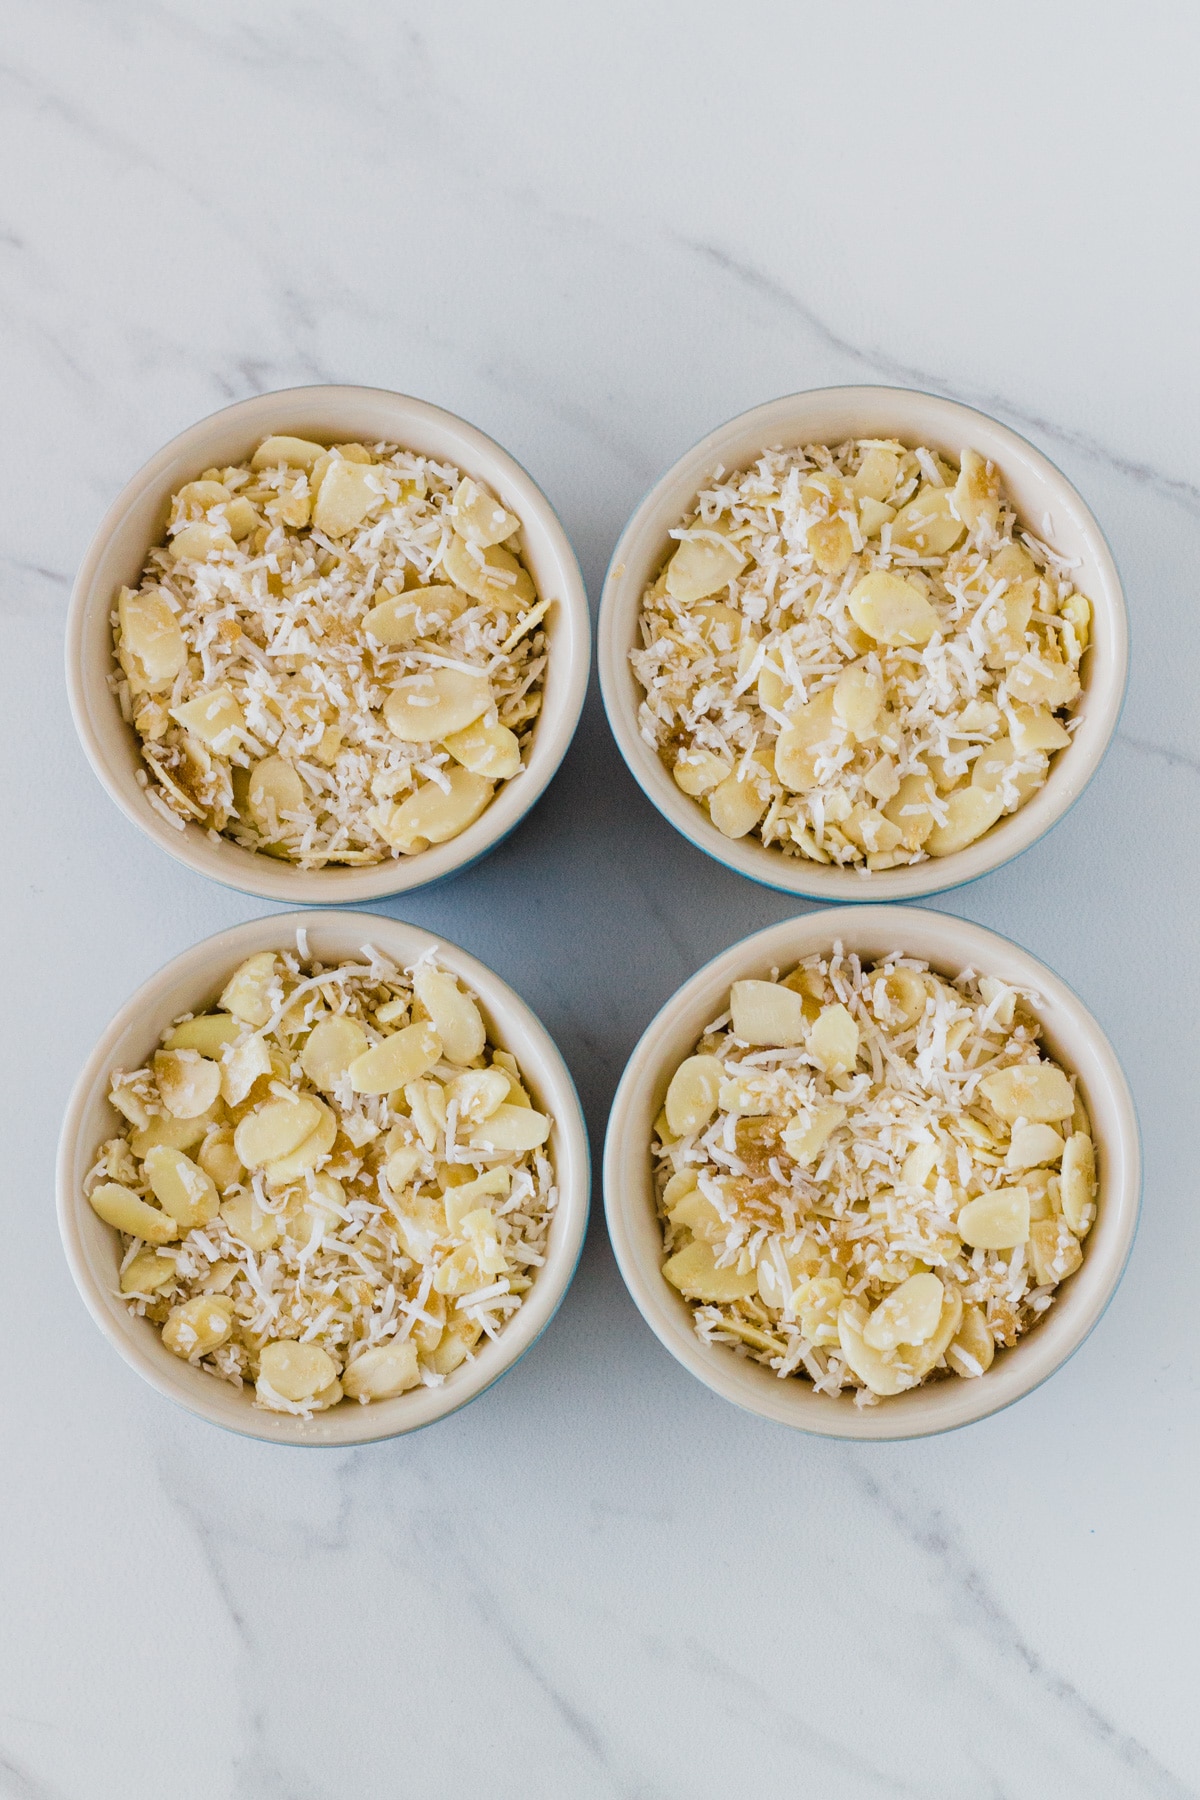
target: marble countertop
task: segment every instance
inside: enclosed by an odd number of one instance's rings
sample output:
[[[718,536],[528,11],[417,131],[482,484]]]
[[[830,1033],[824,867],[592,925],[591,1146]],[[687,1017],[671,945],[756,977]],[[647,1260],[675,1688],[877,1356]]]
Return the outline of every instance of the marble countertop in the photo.
[[[1187,217],[1200,143],[1194,89],[1200,28],[1185,9],[824,6],[480,4],[13,0],[0,76],[6,180],[0,194],[3,738],[9,793],[3,904],[14,961],[1,1033],[6,1121],[1,1523],[0,1795],[15,1800],[313,1800],[407,1794],[714,1800],[766,1791],[834,1800],[1174,1796],[1200,1793],[1195,1701],[1197,1417],[1196,942],[1200,464],[1194,322],[1200,240]],[[615,1270],[598,1205],[575,1287],[538,1349],[484,1399],[426,1434],[354,1452],[306,1454],[224,1436],[160,1401],[101,1340],[72,1288],[53,1222],[53,1155],[61,1108],[87,1048],[136,984],[195,939],[270,909],[169,863],[105,799],[74,740],[61,677],[63,613],[74,568],[107,502],[166,438],[231,399],[293,383],[346,380],[400,388],[461,412],[511,449],[549,493],[578,549],[593,597],[618,530],[649,483],[714,422],[790,389],[857,380],[919,385],[982,405],[1026,433],[1074,479],[1107,530],[1126,581],[1134,634],[1133,681],[1117,741],[1082,803],[1019,862],[934,904],[1012,935],[1070,980],[1112,1035],[1135,1089],[1146,1141],[1144,1222],[1124,1283],[1099,1330],[1054,1380],[1002,1416],[941,1440],[858,1448],[787,1433],[728,1407],[676,1366],[641,1323]],[[381,907],[438,930],[489,961],[541,1014],[573,1066],[597,1148],[623,1060],[658,1005],[714,951],[795,908],[704,859],[654,814],[621,765],[593,691],[573,750],[542,804],[495,856],[451,884]]]

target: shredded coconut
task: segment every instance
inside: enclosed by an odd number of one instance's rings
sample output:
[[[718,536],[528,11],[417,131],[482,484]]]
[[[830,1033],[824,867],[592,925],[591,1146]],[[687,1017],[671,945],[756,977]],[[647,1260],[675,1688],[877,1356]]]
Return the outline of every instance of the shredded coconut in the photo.
[[[835,1394],[848,1387],[861,1405],[945,1374],[981,1375],[999,1346],[1010,1346],[1046,1312],[1058,1284],[1080,1265],[1081,1243],[1094,1218],[1095,1169],[1088,1114],[1071,1078],[1038,1049],[1039,1027],[1027,994],[967,970],[953,983],[900,954],[866,967],[836,945],[832,956],[804,960],[782,983],[735,983],[731,1017],[709,1029],[672,1079],[654,1143],[667,1277],[693,1305],[698,1335]]]
[[[1090,636],[1091,605],[1070,581],[1065,561],[1021,527],[1001,490],[999,471],[969,449],[958,468],[933,451],[888,440],[857,440],[839,445],[767,450],[751,468],[716,477],[678,528],[671,557],[643,597],[640,646],[630,657],[645,696],[639,711],[640,732],[722,833],[737,838],[752,832],[785,854],[874,871],[951,853],[1024,803],[1046,780],[1050,756],[1070,742],[1066,727],[1080,694],[1079,668]]]
[[[485,809],[497,784],[520,773],[540,706],[547,651],[542,600],[520,558],[519,520],[456,468],[389,444],[324,446],[283,438],[267,440],[248,464],[206,471],[173,496],[167,540],[151,551],[137,590],[122,589],[112,618],[118,667],[111,679],[123,714],[138,730],[148,775],[146,801],[179,830],[194,820],[243,846],[315,868],[333,863],[364,864],[415,852],[458,833]],[[421,740],[413,724],[422,706],[429,708],[429,736]]]
[[[178,1020],[146,1067],[112,1075],[110,1097],[128,1127],[101,1147],[85,1188],[95,1209],[122,1232],[121,1293],[131,1311],[158,1324],[169,1348],[233,1385],[255,1382],[257,1405],[307,1414],[337,1402],[344,1392],[364,1402],[443,1378],[515,1315],[542,1265],[557,1195],[546,1143],[552,1121],[534,1108],[513,1057],[487,1044],[475,1001],[430,958],[403,974],[366,946],[363,960],[328,968],[291,952],[260,954],[233,973],[217,1012]],[[312,1129],[296,1146],[291,1124],[301,1108]],[[398,1067],[397,1086],[378,1091]]]

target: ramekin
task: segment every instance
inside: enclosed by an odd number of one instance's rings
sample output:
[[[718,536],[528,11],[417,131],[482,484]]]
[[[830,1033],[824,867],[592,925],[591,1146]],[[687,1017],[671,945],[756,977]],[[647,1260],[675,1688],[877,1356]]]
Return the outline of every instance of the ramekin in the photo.
[[[976,880],[1034,844],[1070,809],[1097,769],[1118,722],[1127,679],[1128,631],[1123,591],[1113,558],[1096,519],[1071,483],[1041,452],[1014,431],[973,408],[921,392],[875,385],[810,390],[775,400],[740,415],[709,434],[668,471],[633,513],[614,552],[604,584],[597,634],[599,675],[606,712],[619,748],[639,786],[671,825],[714,859],[766,886],[820,900],[863,902],[910,899]],[[1029,801],[971,845],[947,857],[865,874],[809,861],[766,846],[753,834],[734,841],[717,830],[697,801],[682,793],[655,750],[639,733],[638,710],[644,695],[630,665],[630,651],[641,646],[639,620],[643,591],[657,575],[672,544],[668,533],[686,515],[719,466],[728,471],[749,466],[766,448],[839,443],[854,437],[895,437],[911,446],[926,445],[956,459],[967,446],[995,461],[1020,518],[1061,555],[1079,560],[1072,577],[1094,605],[1093,639],[1083,664],[1083,694],[1075,714],[1080,720],[1070,746],[1054,755],[1046,783]]]
[[[586,691],[590,662],[590,618],[583,580],[568,538],[548,500],[524,469],[494,441],[456,415],[423,401],[382,389],[332,385],[296,388],[255,396],[208,416],[168,443],[129,482],[111,506],[86,553],[74,585],[67,622],[66,669],[71,708],[81,743],[101,783],[126,816],[168,854],[200,874],[264,899],[293,904],[350,904],[410,891],[456,873],[489,853],[520,821],[543,793],[571,743]],[[546,617],[549,651],[543,701],[524,772],[503,785],[480,818],[456,838],[410,857],[388,858],[378,864],[306,871],[222,839],[214,844],[197,822],[177,831],[149,805],[136,778],[143,765],[137,733],[123,720],[107,681],[115,666],[110,618],[118,588],[137,584],[149,550],[165,536],[171,494],[206,468],[240,462],[270,433],[301,435],[324,441],[389,441],[453,465],[488,485],[521,521],[522,551],[540,595],[554,600]]]
[[[358,912],[277,913],[206,938],[159,970],[126,1003],[97,1043],[75,1085],[65,1116],[58,1152],[58,1218],[64,1249],[78,1290],[102,1334],[131,1367],[160,1393],[212,1424],[264,1441],[294,1445],[343,1447],[392,1438],[444,1418],[475,1398],[515,1364],[548,1325],[571,1283],[582,1246],[589,1211],[590,1163],[586,1129],[574,1084],[556,1044],[530,1008],[489,968],[449,941],[392,918]],[[492,1040],[515,1055],[537,1103],[554,1118],[549,1144],[559,1194],[545,1262],[519,1310],[496,1339],[488,1341],[438,1387],[414,1389],[394,1399],[364,1405],[346,1401],[308,1420],[258,1409],[248,1388],[240,1390],[178,1359],[164,1347],[157,1326],[129,1313],[118,1292],[120,1250],[118,1234],[95,1214],[83,1194],[83,1182],[99,1145],[123,1126],[107,1099],[109,1073],[114,1067],[135,1068],[144,1062],[173,1018],[213,1003],[236,964],[259,950],[293,948],[298,926],[306,930],[310,954],[326,963],[355,958],[367,942],[404,967],[436,945],[440,961],[477,995]]]
[[[1116,1055],[1097,1022],[1070,988],[1028,952],[993,932],[951,916],[909,907],[867,906],[813,912],[775,925],[730,946],[680,988],[649,1025],[628,1062],[613,1103],[606,1138],[603,1179],[608,1230],[622,1275],[642,1316],[670,1353],[712,1391],[765,1418],[818,1435],[873,1441],[918,1438],[987,1418],[1028,1394],[1062,1366],[1094,1329],[1117,1287],[1133,1242],[1140,1204],[1140,1141],[1133,1100]],[[1097,1220],[1085,1241],[1083,1265],[1060,1289],[1046,1316],[977,1379],[946,1378],[860,1409],[848,1395],[820,1395],[803,1379],[785,1378],[723,1346],[706,1346],[695,1333],[691,1307],[662,1276],[663,1244],[656,1208],[649,1142],[671,1076],[711,1020],[726,1009],[731,982],[743,978],[766,978],[812,954],[828,952],[836,941],[868,961],[894,952],[912,955],[954,978],[968,968],[1035,991],[1046,1046],[1078,1079],[1093,1125],[1100,1176]]]

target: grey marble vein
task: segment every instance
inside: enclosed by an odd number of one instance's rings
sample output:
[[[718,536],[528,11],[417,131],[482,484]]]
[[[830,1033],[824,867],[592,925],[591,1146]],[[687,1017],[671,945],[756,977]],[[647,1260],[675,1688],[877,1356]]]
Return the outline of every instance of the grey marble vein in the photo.
[[[33,1773],[19,1761],[0,1749],[0,1793],[8,1800],[68,1800],[65,1790],[52,1786]]]
[[[694,1642],[677,1647],[655,1644],[655,1653],[664,1657],[677,1656],[701,1676],[711,1678],[724,1694],[725,1710],[742,1724],[754,1722],[778,1741],[803,1753],[805,1770],[823,1772],[816,1779],[835,1779],[844,1787],[848,1781],[862,1798],[894,1796],[923,1800],[924,1788],[905,1777],[891,1771],[858,1749],[851,1736],[837,1737],[821,1727],[820,1720],[803,1717],[803,1695],[798,1691],[794,1705],[784,1708],[751,1673]]]
[[[1186,227],[1200,128],[1190,92],[1200,21],[1182,8],[1129,22],[1044,8],[914,30],[909,14],[765,5],[738,16],[708,0],[688,9],[363,0],[340,12],[307,0],[11,0],[0,66],[0,371],[6,407],[0,441],[0,750],[6,781],[5,1245],[0,1288],[15,1358],[3,1387],[0,1795],[27,1800],[333,1800],[350,1796],[709,1800],[764,1793],[828,1800],[1171,1800],[1200,1791],[1190,1622],[1200,1608],[1194,1522],[1200,1411],[1193,1350],[1200,1237],[1190,1125],[1200,1070],[1190,778],[1196,773],[1198,490],[1194,474],[1196,252]],[[1142,1110],[1148,1178],[1140,1237],[1117,1300],[1070,1369],[1001,1419],[941,1441],[857,1450],[778,1431],[721,1403],[662,1352],[619,1281],[599,1200],[574,1288],[545,1338],[488,1396],[429,1433],[348,1454],[291,1453],[225,1436],[168,1407],[119,1363],[74,1295],[53,1224],[54,1146],[63,1105],[87,1046],[148,973],[204,936],[269,908],[178,869],[108,804],[70,733],[60,630],[73,570],[105,508],[143,459],[202,414],[245,395],[310,381],[363,382],[425,395],[509,446],[560,509],[594,591],[638,492],[711,424],[794,381],[886,380],[956,393],[1093,467],[1099,518],[1118,548],[1136,633],[1126,724],[1100,778],[1057,832],[1004,871],[935,902],[1019,939],[1061,971],[1109,1028]],[[578,736],[545,798],[493,857],[449,884],[376,903],[480,954],[533,1004],[571,1063],[598,1156],[612,1093],[641,1030],[677,985],[723,946],[798,909],[705,858],[660,819],[621,764],[593,687]],[[848,282],[878,291],[871,329],[839,329]],[[1113,855],[1138,836],[1163,855]],[[973,302],[995,300],[985,342]]]
[[[992,1591],[982,1571],[965,1550],[962,1531],[939,1508],[906,1493],[900,1484],[886,1482],[872,1472],[860,1455],[853,1462],[855,1481],[871,1502],[931,1563],[937,1580],[962,1621],[1041,1690],[1076,1731],[1095,1742],[1117,1764],[1137,1778],[1140,1792],[1167,1800],[1193,1800],[1197,1790],[1164,1765],[1145,1744],[1108,1717],[1067,1677],[1049,1665]]]
[[[769,274],[713,243],[683,239],[685,247],[747,290],[803,321],[809,330],[840,356],[889,380],[964,401],[986,411],[1002,414],[1040,435],[1067,446],[1191,513],[1200,513],[1200,487],[1142,461],[1124,456],[1090,436],[1026,409],[1003,394],[970,388],[926,369],[909,365],[878,348],[859,346],[836,332],[817,310]]]
[[[599,1779],[602,1790],[627,1800],[655,1800],[647,1788],[619,1768],[612,1748],[600,1726],[554,1676],[547,1651],[535,1643],[528,1629],[522,1629],[512,1608],[489,1579],[481,1558],[470,1549],[466,1532],[455,1522],[435,1457],[423,1458],[419,1477],[424,1499],[415,1523],[426,1577],[440,1586],[451,1584],[458,1587],[494,1649],[506,1658],[517,1687],[526,1684],[540,1696],[574,1755],[581,1757]],[[343,1492],[364,1500],[363,1481],[375,1486],[375,1477],[361,1458],[345,1467]]]
[[[1200,756],[1180,749],[1136,737],[1123,730],[1117,733],[1117,742],[1138,754],[1154,758],[1175,767],[1187,768],[1200,774]]]

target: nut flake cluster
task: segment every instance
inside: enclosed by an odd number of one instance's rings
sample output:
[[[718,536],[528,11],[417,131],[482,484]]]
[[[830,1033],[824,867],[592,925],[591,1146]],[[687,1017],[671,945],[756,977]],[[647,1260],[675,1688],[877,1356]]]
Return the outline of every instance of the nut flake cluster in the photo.
[[[367,960],[327,968],[287,952],[258,952],[234,971],[214,1011],[179,1019],[145,1067],[112,1075],[110,1100],[128,1126],[99,1149],[85,1188],[94,1211],[121,1234],[120,1290],[131,1310],[155,1322],[171,1352],[236,1385],[251,1381],[259,1407],[307,1416],[349,1398],[365,1403],[440,1382],[518,1310],[542,1263],[557,1192],[545,1147],[552,1121],[533,1105],[514,1057],[490,1045],[476,1000],[430,957],[403,973],[367,946]]]
[[[335,445],[275,435],[262,442],[246,465],[207,470],[172,498],[168,540],[150,553],[138,590],[121,589],[113,617],[118,702],[141,739],[147,802],[181,831],[190,820],[239,844],[313,869],[332,864],[371,864],[454,838],[484,812],[499,785],[519,774],[540,706],[547,647],[541,624],[547,608],[520,559],[519,521],[482,487],[453,468],[392,446]]]
[[[1038,1026],[1023,992],[968,971],[953,984],[913,959],[896,955],[867,968],[836,946],[832,957],[809,957],[781,981],[735,981],[726,1013],[714,1022],[672,1077],[656,1128],[657,1184],[665,1247],[664,1275],[693,1306],[697,1333],[833,1395],[848,1388],[864,1406],[941,1376],[978,1377],[1047,1311],[1059,1284],[1076,1270],[1097,1208],[1095,1158],[1088,1115],[1071,1076],[1038,1050]]]
[[[673,535],[678,546],[642,599],[642,645],[630,658],[645,695],[639,715],[642,734],[721,833],[736,839],[752,833],[788,855],[873,871],[947,855],[966,846],[1024,803],[1046,780],[1051,755],[1070,744],[1070,714],[1080,694],[1080,664],[1089,641],[1091,606],[1067,578],[1064,561],[1017,524],[994,465],[967,449],[958,468],[930,450],[882,440],[857,440],[840,446],[768,451],[748,470],[717,477]]]

